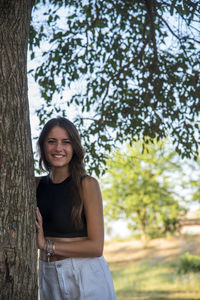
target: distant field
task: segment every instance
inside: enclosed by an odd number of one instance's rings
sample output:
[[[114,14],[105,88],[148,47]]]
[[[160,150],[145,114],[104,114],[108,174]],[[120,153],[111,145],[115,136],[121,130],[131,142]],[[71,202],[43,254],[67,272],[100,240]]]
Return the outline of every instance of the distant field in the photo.
[[[174,237],[163,239],[157,239],[150,241],[144,249],[140,241],[129,240],[106,242],[105,244],[104,255],[110,267],[112,274],[117,296],[117,300],[142,300],[171,299],[175,300],[186,299],[190,300],[195,299],[200,299],[200,273],[193,274],[181,275],[177,275],[177,266],[180,256],[187,251],[196,255],[200,255],[200,235],[198,236],[190,236]]]

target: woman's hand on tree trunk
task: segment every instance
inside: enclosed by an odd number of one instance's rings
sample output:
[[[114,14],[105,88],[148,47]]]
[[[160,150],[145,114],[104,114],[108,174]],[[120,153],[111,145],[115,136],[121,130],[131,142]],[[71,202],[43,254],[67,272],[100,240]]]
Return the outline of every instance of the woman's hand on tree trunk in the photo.
[[[42,250],[46,250],[46,241],[44,237],[43,226],[42,216],[41,215],[38,207],[37,206],[36,213],[36,223],[35,221],[37,232],[37,243],[38,249]]]

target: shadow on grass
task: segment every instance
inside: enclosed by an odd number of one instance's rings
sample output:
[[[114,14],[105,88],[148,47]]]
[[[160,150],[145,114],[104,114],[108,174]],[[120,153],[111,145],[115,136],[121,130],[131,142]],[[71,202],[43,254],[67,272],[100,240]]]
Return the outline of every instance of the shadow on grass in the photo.
[[[139,262],[145,258],[146,257],[157,260],[158,261],[162,260],[163,261],[175,261],[179,258],[181,254],[185,252],[186,251],[177,250],[177,246],[172,246],[167,249],[158,250],[157,247],[152,246],[148,246],[148,247],[140,249],[132,249],[128,249],[125,247],[121,247],[120,249],[112,250],[112,253],[113,257],[117,257],[118,252],[125,253],[125,257],[122,259],[127,263],[128,260]],[[122,261],[119,257],[118,262]]]
[[[200,255],[200,242],[199,237],[191,237],[190,239],[185,237],[175,237],[167,239],[158,239],[152,240],[144,247],[140,241],[130,241],[107,243],[107,249],[108,261],[112,261],[113,259],[118,261],[123,260],[127,261],[130,259],[135,262],[140,261],[146,258],[153,259],[160,261],[166,261],[171,262],[175,261],[184,253],[188,251],[192,254]]]

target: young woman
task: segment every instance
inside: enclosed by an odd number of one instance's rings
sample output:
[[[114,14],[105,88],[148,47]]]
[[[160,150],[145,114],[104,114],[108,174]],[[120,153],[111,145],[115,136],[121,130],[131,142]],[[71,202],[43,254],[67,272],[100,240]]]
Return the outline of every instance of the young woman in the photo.
[[[78,132],[75,126],[67,119],[59,117],[47,122],[40,135],[38,142],[40,157],[39,163],[41,170],[46,171],[48,175],[36,179],[37,189],[37,208],[36,215],[37,243],[40,250],[39,269],[39,278],[40,300],[115,300],[116,298],[110,272],[108,266],[103,257],[104,233],[102,200],[99,186],[97,180],[91,177],[86,174],[83,161],[84,153]]]

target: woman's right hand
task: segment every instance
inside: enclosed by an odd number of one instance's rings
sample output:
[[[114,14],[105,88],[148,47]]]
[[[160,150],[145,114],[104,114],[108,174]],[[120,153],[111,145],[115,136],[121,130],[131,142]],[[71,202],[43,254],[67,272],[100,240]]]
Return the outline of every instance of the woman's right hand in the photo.
[[[43,224],[42,217],[40,213],[38,206],[36,209],[36,223],[35,221],[37,232],[37,243],[38,249],[42,250],[46,250],[46,241],[44,235],[43,228]]]

